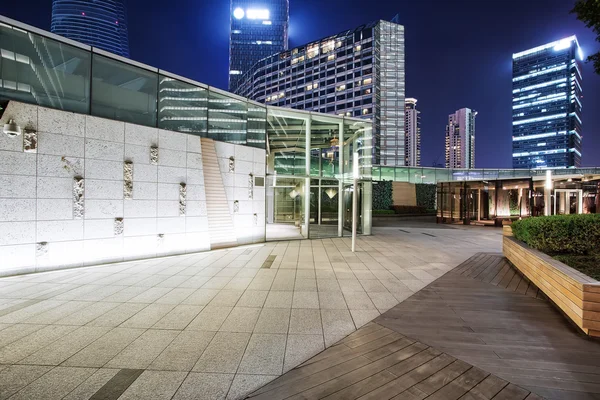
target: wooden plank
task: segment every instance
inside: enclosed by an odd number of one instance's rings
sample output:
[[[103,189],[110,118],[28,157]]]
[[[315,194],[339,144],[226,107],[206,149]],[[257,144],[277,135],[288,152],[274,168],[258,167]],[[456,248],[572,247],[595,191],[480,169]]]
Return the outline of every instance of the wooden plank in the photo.
[[[494,400],[522,400],[526,398],[530,393],[530,392],[522,388],[511,383],[505,387],[494,397]]]
[[[423,381],[450,364],[455,360],[454,358],[445,354],[444,354],[432,359],[416,368],[408,371],[398,378],[359,398],[362,400],[373,399],[371,400],[387,399],[398,395],[413,386]]]
[[[394,374],[384,370],[363,380],[356,382],[342,390],[323,398],[329,400],[351,400],[356,399],[376,389],[397,378]]]
[[[472,366],[460,360],[457,360],[452,363],[415,386],[415,388],[424,393],[431,395],[449,382],[454,380],[472,367]]]
[[[465,396],[461,397],[461,400],[465,400],[470,399],[476,400],[491,399],[497,394],[505,387],[510,383],[493,375],[490,375],[470,390]]]
[[[491,284],[495,286],[499,286],[499,284],[507,272],[512,269],[512,268],[509,263],[505,260],[501,270],[498,273],[490,282]]]
[[[449,400],[458,399],[486,378],[490,374],[482,370],[474,367],[473,367],[431,395],[428,399],[433,400]]]

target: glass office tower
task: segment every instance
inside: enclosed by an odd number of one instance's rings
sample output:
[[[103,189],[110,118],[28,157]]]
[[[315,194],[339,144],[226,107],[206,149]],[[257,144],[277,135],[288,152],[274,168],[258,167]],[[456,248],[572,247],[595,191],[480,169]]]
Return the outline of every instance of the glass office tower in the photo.
[[[52,11],[51,32],[82,43],[125,57],[129,57],[129,49],[126,11],[124,0],[97,1],[81,0],[53,0]]]
[[[404,27],[394,22],[378,21],[355,28],[290,50],[275,54],[261,60],[243,75],[235,93],[266,104],[368,119],[372,120],[374,137],[372,155],[374,164],[386,166],[403,166],[405,162],[405,120],[404,116],[405,80]]]
[[[583,60],[583,55],[575,35],[567,38],[513,54],[513,168],[572,168],[580,166],[582,154],[582,123],[581,118],[582,78],[581,69],[578,59]]]
[[[229,90],[236,93],[242,74],[246,73],[258,60],[288,49],[289,5],[289,0],[231,0],[231,6],[230,13],[231,17],[229,57]]]

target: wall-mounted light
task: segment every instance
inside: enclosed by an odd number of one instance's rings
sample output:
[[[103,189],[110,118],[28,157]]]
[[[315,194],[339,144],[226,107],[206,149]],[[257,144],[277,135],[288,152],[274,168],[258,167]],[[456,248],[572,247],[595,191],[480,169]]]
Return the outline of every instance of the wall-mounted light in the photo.
[[[10,119],[8,123],[4,125],[3,130],[4,133],[10,137],[15,137],[21,135],[22,131],[20,126],[19,125],[15,123],[13,119]]]

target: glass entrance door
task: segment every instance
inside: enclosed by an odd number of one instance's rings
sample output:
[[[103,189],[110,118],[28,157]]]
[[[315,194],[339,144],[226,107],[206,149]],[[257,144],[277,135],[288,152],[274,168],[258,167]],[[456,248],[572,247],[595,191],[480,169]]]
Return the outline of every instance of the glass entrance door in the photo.
[[[353,215],[352,208],[353,204],[352,199],[354,188],[353,184],[344,184],[343,202],[344,206],[343,217],[344,217],[343,224],[343,236],[352,236],[352,219]],[[357,233],[360,234],[362,233],[362,183],[358,181],[357,188],[358,192],[357,211]]]
[[[339,204],[339,188],[337,180],[325,179],[311,179],[310,218],[310,226],[309,235],[311,239],[316,238],[329,238],[338,236]]]

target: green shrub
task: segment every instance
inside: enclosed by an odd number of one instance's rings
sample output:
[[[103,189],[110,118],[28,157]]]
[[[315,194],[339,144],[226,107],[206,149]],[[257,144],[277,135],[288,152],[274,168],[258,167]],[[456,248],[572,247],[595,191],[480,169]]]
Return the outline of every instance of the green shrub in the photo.
[[[393,190],[392,181],[380,181],[376,182],[373,182],[373,197],[372,195],[373,206],[372,204],[374,210],[388,210],[391,208],[393,201]]]
[[[543,252],[550,254],[587,254],[597,249],[600,242],[600,214],[582,214],[578,215],[560,215],[540,217],[534,217],[516,221],[512,224],[512,228],[515,238],[524,242],[530,246]]]
[[[373,215],[384,215],[395,214],[395,211],[393,210],[388,209],[386,210],[373,210]]]
[[[433,184],[422,184],[418,183],[415,185],[416,193],[416,200],[417,206],[422,206],[429,210],[436,209],[436,199],[437,185]]]

